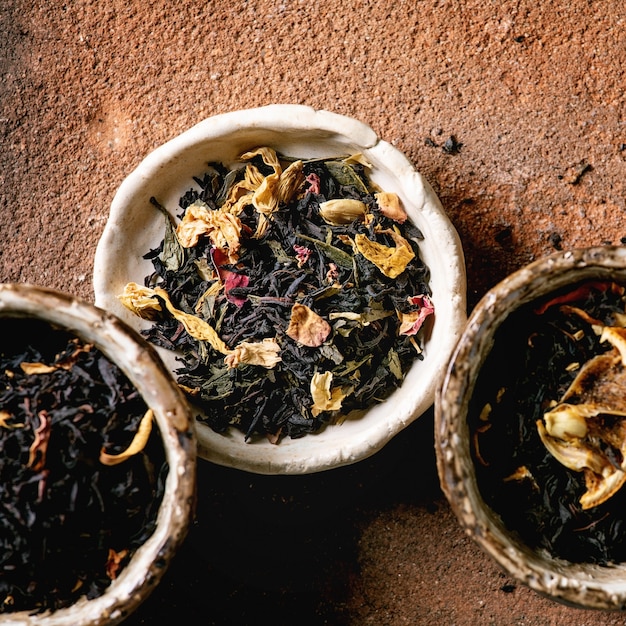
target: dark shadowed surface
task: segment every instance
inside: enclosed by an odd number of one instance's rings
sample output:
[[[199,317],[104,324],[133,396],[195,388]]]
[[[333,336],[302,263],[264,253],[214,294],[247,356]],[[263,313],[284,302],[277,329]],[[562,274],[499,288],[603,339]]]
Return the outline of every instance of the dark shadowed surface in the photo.
[[[506,274],[557,249],[620,242],[626,233],[624,221],[626,168],[625,26],[626,5],[620,0],[592,3],[582,0],[535,1],[445,0],[309,2],[252,0],[156,2],[3,0],[0,11],[0,281],[30,282],[57,288],[92,301],[92,259],[116,188],[149,151],[212,114],[272,103],[298,103],[357,117],[406,154],[434,187],[462,239],[467,256],[469,307]],[[505,576],[464,534],[439,491],[434,461],[431,411],[369,461],[331,472],[303,477],[260,477],[201,463],[197,517],[187,541],[156,592],[126,623],[253,624],[262,622],[343,625],[614,625],[626,623],[626,615],[576,610],[545,599]]]

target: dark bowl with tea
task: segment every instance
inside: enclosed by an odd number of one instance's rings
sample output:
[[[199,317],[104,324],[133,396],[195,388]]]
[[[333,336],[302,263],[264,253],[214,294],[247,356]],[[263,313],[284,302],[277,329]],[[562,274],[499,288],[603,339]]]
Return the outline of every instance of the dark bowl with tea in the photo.
[[[463,527],[507,572],[531,588],[558,601],[585,608],[625,610],[626,599],[626,247],[599,247],[557,253],[519,270],[489,291],[474,309],[452,357],[436,401],[436,446],[438,467],[442,488]]]
[[[117,318],[93,306],[53,290],[28,285],[4,284],[0,286],[0,326],[3,338],[0,344],[0,508],[0,624],[88,626],[117,624],[126,618],[156,587],[187,531],[195,489],[195,442],[192,416],[184,397],[152,347]]]

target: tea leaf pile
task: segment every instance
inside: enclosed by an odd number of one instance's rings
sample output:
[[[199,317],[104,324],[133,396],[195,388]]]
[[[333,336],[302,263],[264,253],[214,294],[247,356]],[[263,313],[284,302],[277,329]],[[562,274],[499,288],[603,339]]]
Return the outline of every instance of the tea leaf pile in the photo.
[[[166,215],[166,228],[162,245],[146,254],[155,271],[145,279],[146,296],[156,307],[148,314],[155,322],[145,334],[154,344],[179,353],[178,381],[201,411],[200,418],[219,433],[234,425],[250,440],[264,436],[277,443],[282,437],[296,438],[312,433],[354,411],[361,411],[386,398],[402,381],[409,367],[421,356],[419,327],[431,312],[428,270],[420,258],[421,232],[408,220],[386,217],[364,166],[355,159],[325,159],[293,163],[286,169],[279,168],[269,149],[249,155],[248,168],[229,169],[218,163],[209,164],[205,175],[180,199],[179,223],[186,222],[185,247],[177,240],[174,220],[155,198],[152,203]],[[269,368],[245,361],[234,366],[231,352],[243,345],[256,349],[263,340],[275,345],[277,362]],[[180,312],[196,316],[215,330],[223,344],[218,346],[194,337],[182,326]],[[238,239],[233,233],[234,217],[224,208],[250,180],[256,180],[256,191],[237,201]],[[198,224],[187,213],[192,210],[212,225],[220,218],[220,226],[211,226],[211,235],[189,236]],[[281,174],[275,197],[266,197],[264,185],[280,170]],[[294,317],[307,308],[306,329],[294,329]],[[326,392],[328,400],[322,407],[313,398]],[[323,320],[317,330],[307,324]],[[326,204],[333,199],[351,201]],[[158,295],[166,292],[168,302]],[[312,334],[319,339],[302,338]]]
[[[67,606],[83,595],[90,599],[102,594],[136,550],[153,533],[167,470],[161,441],[155,429],[143,451],[112,467],[99,462],[101,453],[118,454],[127,449],[147,409],[141,397],[120,370],[98,350],[45,323],[32,320],[2,318],[3,337],[0,358],[0,612],[27,610],[35,612]]]

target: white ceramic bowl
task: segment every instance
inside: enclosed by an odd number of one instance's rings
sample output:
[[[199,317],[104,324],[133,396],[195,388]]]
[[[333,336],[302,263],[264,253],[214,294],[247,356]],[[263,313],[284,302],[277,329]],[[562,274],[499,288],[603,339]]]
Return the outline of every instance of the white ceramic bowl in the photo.
[[[140,258],[150,249],[157,247],[163,237],[163,218],[148,201],[152,195],[167,207],[178,207],[179,198],[193,185],[192,176],[202,176],[211,160],[233,165],[246,150],[266,145],[285,155],[299,158],[330,157],[361,152],[373,166],[371,177],[383,190],[399,194],[410,217],[425,235],[420,251],[431,272],[431,284],[436,313],[431,334],[425,342],[424,360],[416,364],[401,387],[385,402],[371,409],[362,418],[327,427],[322,432],[299,439],[284,439],[277,446],[266,442],[244,443],[243,435],[232,428],[227,434],[217,434],[201,423],[197,424],[198,455],[216,463],[264,474],[298,474],[318,471],[355,462],[372,454],[432,405],[436,388],[448,358],[466,319],[466,284],[464,259],[459,239],[433,191],[402,154],[389,144],[379,139],[371,128],[354,119],[300,105],[272,105],[265,107],[228,113],[208,118],[149,154],[121,185],[112,203],[110,215],[96,252],[94,274],[96,304],[112,312],[138,330],[149,325],[125,310],[117,298],[129,280],[143,285],[144,277],[152,271],[151,263]],[[175,369],[172,355],[161,352],[163,358]]]
[[[500,516],[486,504],[479,490],[472,452],[472,437],[469,431],[468,418],[473,391],[482,366],[491,350],[496,333],[507,317],[524,304],[543,298],[560,289],[584,281],[615,281],[626,286],[626,247],[598,247],[557,253],[522,268],[498,284],[485,295],[471,313],[464,331],[451,359],[436,400],[435,423],[437,461],[442,488],[459,520],[470,536],[511,575],[541,594],[564,603],[586,608],[624,610],[626,606],[626,563],[604,566],[588,563],[573,563],[530,547],[506,527]]]
[[[121,622],[151,593],[160,580],[187,532],[195,491],[195,469],[196,451],[193,433],[193,418],[185,398],[154,350],[132,330],[108,313],[59,292],[28,285],[2,284],[0,288],[0,324],[3,317],[25,317],[49,322],[94,345],[121,368],[154,412],[154,417],[162,438],[169,467],[165,490],[154,533],[135,553],[129,562],[101,596],[89,600],[82,598],[67,608],[35,614],[25,611],[0,614],[0,624],[16,626],[109,626]]]

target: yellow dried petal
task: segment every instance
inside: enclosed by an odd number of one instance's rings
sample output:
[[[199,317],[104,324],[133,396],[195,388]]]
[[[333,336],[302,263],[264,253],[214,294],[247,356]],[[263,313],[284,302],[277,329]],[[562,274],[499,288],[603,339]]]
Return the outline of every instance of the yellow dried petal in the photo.
[[[212,326],[202,319],[192,314],[188,314],[178,309],[172,304],[168,293],[161,288],[155,288],[154,293],[159,296],[165,301],[166,307],[173,317],[182,323],[186,331],[193,337],[199,340],[208,342],[216,350],[224,354],[229,354],[231,351],[222,340]]]
[[[322,373],[316,372],[311,379],[310,388],[311,395],[314,402],[311,408],[311,412],[314,417],[325,411],[335,411],[340,409],[343,400],[347,394],[340,388],[331,388],[333,376],[332,372],[328,371]]]
[[[282,172],[280,176],[277,191],[277,195],[279,203],[288,204],[296,194],[302,185],[305,179],[303,171],[303,162],[299,160],[290,164],[288,168]]]
[[[254,188],[253,194],[250,202],[259,213],[257,229],[252,237],[259,239],[266,233],[268,225],[267,221],[278,208],[281,203],[286,203],[290,201],[304,182],[303,165],[301,161],[296,161],[283,171],[277,155],[273,149],[266,147],[262,147],[245,153],[241,156],[241,160],[249,160],[260,155],[265,164],[273,168],[273,173],[263,177],[256,167],[249,165],[246,170],[246,177],[248,185]]]
[[[536,424],[541,441],[549,452],[555,458],[564,466],[575,471],[582,471],[586,468],[590,469],[596,472],[601,473],[606,464],[605,459],[588,446],[577,440],[566,441],[550,436],[541,420],[537,420]]]
[[[618,491],[619,491],[626,482],[626,472],[622,470],[617,469],[612,466],[607,466],[607,470],[604,475],[588,470],[584,470],[586,491],[579,500],[582,508],[584,510],[597,506],[605,502]]]
[[[282,169],[275,150],[268,147],[260,147],[253,150],[243,153],[240,158],[243,161],[248,161],[259,155],[265,164],[274,168],[275,172],[281,173]]]
[[[201,236],[207,236],[215,247],[227,254],[231,263],[237,262],[240,246],[241,222],[236,215],[223,209],[211,210],[203,201],[196,201],[188,207],[182,220],[176,230],[176,234],[182,246],[188,248],[196,246]]]
[[[21,362],[20,367],[24,373],[28,375],[43,374],[51,373],[55,371],[57,367],[53,365],[49,365],[41,363],[35,363]]]
[[[22,423],[15,423],[13,424],[9,423],[9,420],[14,417],[12,413],[6,410],[0,410],[0,427],[9,429],[20,428],[25,425]]]
[[[600,336],[600,342],[608,341],[618,350],[621,357],[622,365],[626,366],[626,328],[604,326]]]
[[[255,165],[251,164],[247,164],[245,169],[244,180],[248,188],[253,191],[262,183],[265,177],[259,169]]]
[[[136,315],[144,319],[150,320],[155,318],[162,312],[162,308],[152,289],[145,287],[131,281],[125,286],[124,291],[118,298],[124,306]]]
[[[360,164],[369,169],[372,169],[373,165],[366,159],[362,153],[355,153],[344,159],[343,158],[343,162],[350,165],[353,164]]]
[[[101,450],[99,459],[102,464],[109,466],[120,464],[132,456],[142,451],[147,443],[152,429],[153,413],[152,409],[148,409],[144,415],[141,421],[133,439],[126,450],[118,454],[108,454],[104,448]]]
[[[623,391],[626,380],[626,369],[622,364],[621,357],[616,350],[596,356],[585,363],[561,399],[559,404],[567,404],[574,405],[579,412],[587,418],[601,413],[626,416],[626,397]]]
[[[594,415],[598,412],[594,410],[586,410],[567,404],[560,404],[552,410],[544,414],[544,418],[547,432],[553,437],[564,440],[575,438],[585,438],[588,432],[588,429],[585,417]]]
[[[363,220],[367,212],[367,207],[363,202],[353,199],[334,199],[320,203],[319,208],[319,214],[326,222],[332,225],[337,226],[349,224],[356,220]]]
[[[220,208],[222,211],[238,215],[240,214],[244,207],[252,203],[252,195],[260,182],[256,184],[252,184],[247,180],[242,180],[231,186],[227,198]]]
[[[407,214],[401,204],[400,198],[396,193],[388,192],[382,192],[374,194],[374,196],[381,213],[385,216],[399,223],[404,223],[407,218]]]
[[[366,235],[360,233],[355,236],[355,244],[358,250],[365,258],[378,267],[383,274],[391,278],[395,278],[402,273],[413,259],[415,255],[409,243],[398,233],[394,230],[389,229],[381,232],[389,235],[394,241],[396,247],[389,247],[374,241],[369,240]]]
[[[601,337],[613,343],[614,349],[590,359],[582,368],[557,405],[544,415],[546,427],[540,419],[537,426],[540,437],[546,448],[557,460],[567,467],[584,473],[586,490],[579,500],[583,509],[594,507],[606,501],[626,483],[626,400],[623,391],[626,380],[626,368],[623,363],[624,335],[621,328],[604,328]],[[615,415],[618,419],[606,420],[605,415]],[[621,465],[617,466],[612,458],[621,458]]]
[[[240,364],[245,364],[256,365],[271,369],[282,360],[279,355],[280,347],[274,338],[266,338],[259,342],[242,342],[235,347],[233,351],[224,358],[224,362],[231,368],[235,368]]]
[[[199,315],[204,305],[205,301],[209,298],[217,296],[221,292],[223,288],[223,284],[216,280],[198,299],[194,307],[195,312]]]
[[[262,182],[257,189],[253,192],[252,203],[258,212],[266,215],[271,215],[278,207],[278,189],[280,177],[279,173],[273,173],[264,178]]]
[[[331,332],[331,328],[327,321],[322,318],[308,307],[297,302],[292,308],[290,322],[286,332],[287,335],[299,343],[311,347],[317,347],[321,346]]]

